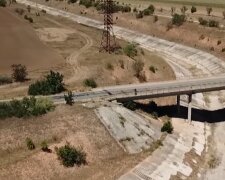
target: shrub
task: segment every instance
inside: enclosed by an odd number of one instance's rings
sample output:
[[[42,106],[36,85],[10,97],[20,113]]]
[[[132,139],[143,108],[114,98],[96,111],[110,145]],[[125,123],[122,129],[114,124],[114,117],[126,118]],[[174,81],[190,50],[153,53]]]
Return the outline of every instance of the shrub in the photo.
[[[69,0],[67,1],[70,5],[71,2],[72,4],[77,2],[77,0]]]
[[[14,64],[10,67],[12,67],[12,77],[14,81],[19,82],[24,82],[26,79],[28,72],[27,74],[27,70],[25,66],[20,64]]]
[[[133,111],[135,110],[137,106],[135,102],[130,100],[130,101],[125,102],[123,103],[124,107],[125,107]]]
[[[166,31],[168,31],[173,28],[173,26],[172,22],[168,22],[166,26]]]
[[[89,79],[85,79],[84,81],[84,85],[88,87],[96,88],[97,86],[97,84],[94,79],[90,78]]]
[[[73,105],[74,104],[73,95],[72,91],[68,91],[67,95],[65,94],[64,93],[64,98],[66,102],[66,104],[71,105]]]
[[[46,141],[44,141],[46,140],[42,141],[41,146],[42,151],[47,152],[51,152],[51,149],[48,148],[48,145]]]
[[[28,90],[28,94],[31,95],[47,95],[59,93],[65,90],[64,84],[63,81],[63,75],[58,72],[50,71],[50,73],[46,75],[44,79],[39,81],[37,81],[33,84],[30,85]]]
[[[26,143],[28,150],[34,150],[35,148],[35,146],[32,140],[33,139],[27,138],[26,139]]]
[[[144,14],[143,16],[143,11],[139,11],[136,15],[136,18],[139,19],[143,18]]]
[[[208,17],[209,16],[210,16],[211,13],[213,9],[211,7],[207,7],[206,9]]]
[[[8,84],[12,83],[12,78],[5,76],[0,76],[0,85]]]
[[[207,26],[208,25],[208,21],[200,17],[198,20],[199,20],[200,25]]]
[[[123,51],[128,57],[135,58],[133,57],[137,56],[137,52],[136,45],[132,43],[127,44],[123,49]]]
[[[86,153],[81,149],[77,149],[69,144],[67,143],[66,145],[61,147],[57,149],[57,152],[56,152],[59,159],[60,161],[61,159],[62,164],[67,167],[74,167],[72,166],[77,165],[79,166],[83,164],[84,165],[87,163],[86,158]]]
[[[225,48],[222,48],[221,52],[225,52]]]
[[[150,71],[154,73],[156,72],[157,68],[155,68],[155,67],[151,65],[149,68]]]
[[[208,22],[209,27],[218,27],[219,26],[219,22],[214,20],[209,20],[209,24]]]
[[[106,66],[107,69],[109,70],[113,70],[114,68],[112,64],[111,63],[107,63]]]
[[[151,114],[154,119],[158,119],[158,113],[154,111],[151,113]]]
[[[218,40],[217,43],[217,45],[220,45],[222,43],[221,40]]]
[[[173,132],[173,127],[171,122],[169,121],[168,121],[164,123],[161,129],[161,132],[166,132],[170,134]]]
[[[134,62],[133,67],[133,68],[135,72],[135,76],[138,78],[139,78],[144,67],[144,63],[140,60],[138,60]]]
[[[225,11],[223,11],[222,14],[225,20]]]
[[[181,8],[181,12],[184,16],[185,14],[188,9],[186,6],[182,6]]]
[[[154,16],[153,17],[153,21],[154,23],[158,21],[158,16],[156,15]]]
[[[82,5],[83,5],[87,8],[88,8],[94,5],[92,0],[80,0],[79,4]]]
[[[135,11],[135,13],[139,11],[137,9],[136,6],[133,10],[134,13]]]
[[[192,6],[191,9],[191,13],[193,13],[197,12],[197,8],[194,6]]]
[[[1,119],[14,116],[19,118],[32,116],[36,116],[40,115],[45,114],[55,108],[52,102],[45,98],[41,98],[37,99],[33,97],[27,98],[26,97],[21,100],[22,101],[17,100],[13,100],[9,102],[1,102],[0,105],[0,119]]]
[[[47,13],[46,10],[42,9],[41,12],[45,14]]]
[[[27,10],[30,14],[31,10],[31,6],[29,4],[27,7]]]
[[[24,9],[20,8],[16,8],[15,11],[17,13],[20,15],[23,15],[25,11]]]
[[[0,7],[6,7],[7,3],[6,0],[0,0]]]
[[[172,24],[174,24],[178,26],[181,26],[186,20],[186,16],[184,15],[180,15],[175,13],[172,18]]]

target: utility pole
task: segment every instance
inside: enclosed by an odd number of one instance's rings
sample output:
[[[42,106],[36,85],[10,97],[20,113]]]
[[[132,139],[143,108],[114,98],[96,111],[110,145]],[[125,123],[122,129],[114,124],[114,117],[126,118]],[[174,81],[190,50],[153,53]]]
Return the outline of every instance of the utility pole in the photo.
[[[115,50],[116,46],[116,42],[115,37],[113,31],[113,13],[114,1],[112,0],[103,0],[103,4],[104,22],[104,27],[102,37],[100,49],[100,51],[105,51],[109,53],[113,52]]]

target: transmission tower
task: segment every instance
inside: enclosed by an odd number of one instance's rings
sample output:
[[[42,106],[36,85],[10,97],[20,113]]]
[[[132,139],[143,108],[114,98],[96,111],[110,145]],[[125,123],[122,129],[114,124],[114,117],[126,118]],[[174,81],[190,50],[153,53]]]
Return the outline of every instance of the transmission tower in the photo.
[[[113,8],[114,4],[113,0],[102,0],[103,4],[104,22],[104,27],[102,37],[100,51],[105,51],[109,53],[113,52],[114,51],[116,47],[116,43],[115,38],[113,31]]]

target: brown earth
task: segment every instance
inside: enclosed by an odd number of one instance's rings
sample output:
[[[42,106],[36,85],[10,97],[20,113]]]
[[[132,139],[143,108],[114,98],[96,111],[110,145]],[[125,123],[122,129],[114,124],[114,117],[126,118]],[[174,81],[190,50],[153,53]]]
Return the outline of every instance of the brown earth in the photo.
[[[34,71],[38,70],[41,71],[45,71],[45,70],[63,63],[63,58],[52,49],[44,45],[39,39],[35,32],[27,23],[23,21],[12,13],[6,8],[0,8],[0,20],[1,24],[0,29],[1,40],[0,43],[0,72],[4,74],[8,74],[11,70],[10,66],[13,64],[22,64],[27,66],[28,71]]]

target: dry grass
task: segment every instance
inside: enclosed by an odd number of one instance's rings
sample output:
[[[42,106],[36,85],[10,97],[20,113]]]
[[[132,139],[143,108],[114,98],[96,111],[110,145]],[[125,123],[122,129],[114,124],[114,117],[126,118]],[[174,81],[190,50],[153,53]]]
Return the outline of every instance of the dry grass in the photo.
[[[0,121],[0,179],[72,179],[111,179],[115,179],[134,166],[150,153],[147,152],[132,156],[125,154],[122,150],[109,134],[97,118],[92,110],[84,108],[78,105],[72,106],[61,105],[57,107],[55,111],[43,116],[35,118],[23,119],[12,118]],[[64,145],[67,141],[76,147],[81,146],[87,154],[88,165],[80,167],[68,168],[63,167],[57,159],[57,156],[54,150],[54,147]],[[27,150],[25,141],[26,137],[30,137],[34,142],[36,146],[36,150],[32,151]],[[40,145],[43,140],[47,141],[51,150],[54,151],[51,153],[46,153],[42,151]]]

